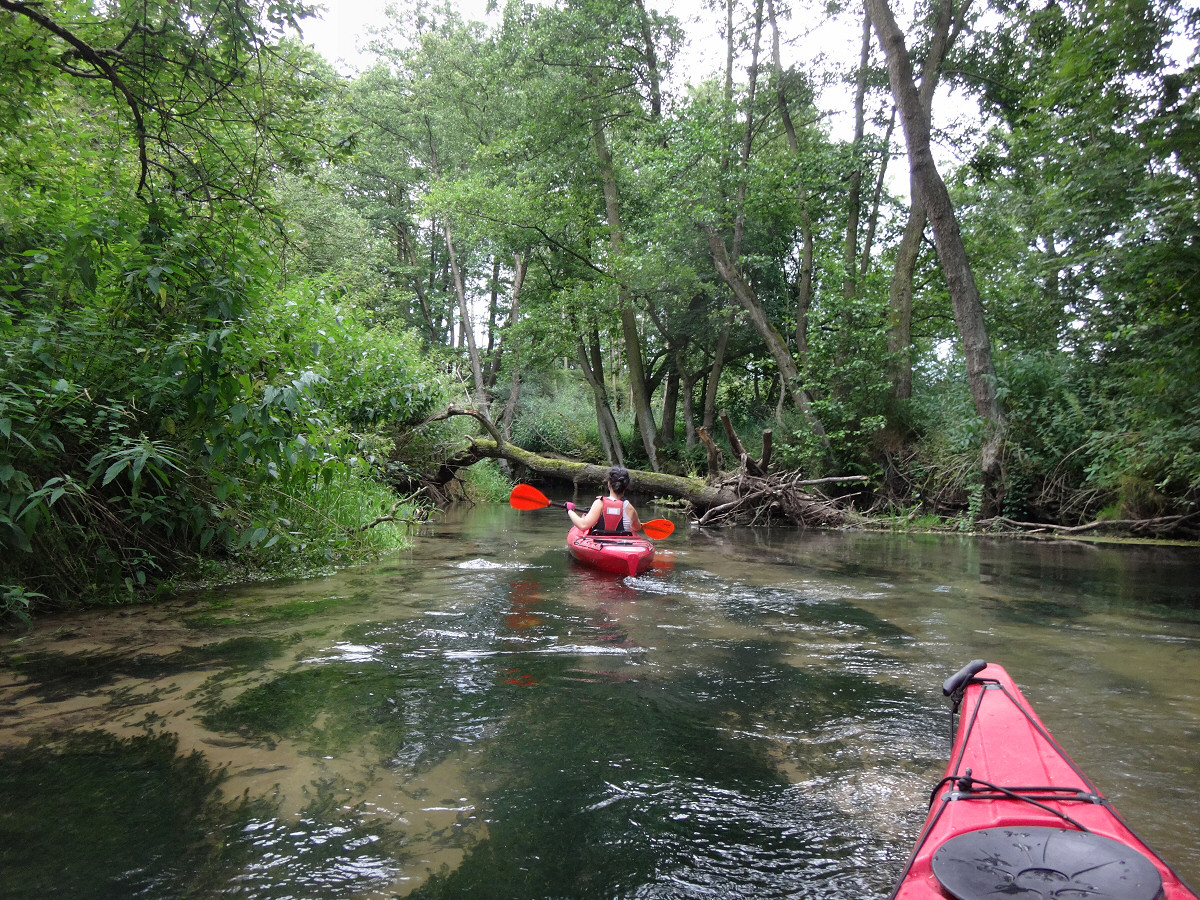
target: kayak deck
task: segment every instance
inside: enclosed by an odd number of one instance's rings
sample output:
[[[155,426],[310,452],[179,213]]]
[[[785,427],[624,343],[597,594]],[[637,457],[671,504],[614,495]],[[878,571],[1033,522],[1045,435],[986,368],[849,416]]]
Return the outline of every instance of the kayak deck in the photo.
[[[1197,900],[1197,895],[1138,837],[1054,739],[1002,667],[977,661],[958,675],[963,677],[951,692],[952,678],[943,690],[959,702],[959,720],[950,760],[943,779],[934,790],[930,811],[910,860],[892,896],[893,900],[973,900],[978,897],[1018,894],[1030,897],[1050,897],[1137,900]]]
[[[610,535],[596,536],[572,526],[567,537],[567,547],[573,557],[585,564],[601,570],[630,576],[644,573],[651,568],[655,551],[654,543],[643,537]]]

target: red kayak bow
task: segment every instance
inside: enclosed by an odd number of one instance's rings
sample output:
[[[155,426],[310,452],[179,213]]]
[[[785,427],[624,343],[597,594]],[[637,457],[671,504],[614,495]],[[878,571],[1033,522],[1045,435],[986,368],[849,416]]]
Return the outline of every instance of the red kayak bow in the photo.
[[[1083,898],[1090,900],[1198,900],[1197,895],[1136,835],[1054,739],[1002,667],[978,659],[944,682],[943,692],[953,700],[959,719],[951,756],[944,778],[934,790],[930,811],[911,857],[892,895],[892,900],[993,900],[1001,896]]]

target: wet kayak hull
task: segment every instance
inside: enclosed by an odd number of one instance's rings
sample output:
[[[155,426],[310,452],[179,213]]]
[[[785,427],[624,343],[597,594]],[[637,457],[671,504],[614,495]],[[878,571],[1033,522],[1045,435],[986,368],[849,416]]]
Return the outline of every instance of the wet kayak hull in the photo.
[[[640,536],[592,536],[572,526],[567,537],[567,549],[573,557],[588,566],[604,571],[625,575],[642,574],[651,568],[655,551],[654,543]]]

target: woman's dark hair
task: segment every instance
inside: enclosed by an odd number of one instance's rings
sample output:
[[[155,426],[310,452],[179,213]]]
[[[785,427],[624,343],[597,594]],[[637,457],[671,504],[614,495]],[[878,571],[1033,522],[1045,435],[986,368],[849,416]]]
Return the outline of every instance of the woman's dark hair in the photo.
[[[629,487],[631,482],[631,477],[629,471],[625,468],[621,466],[614,466],[609,469],[606,481],[616,494],[624,494]]]

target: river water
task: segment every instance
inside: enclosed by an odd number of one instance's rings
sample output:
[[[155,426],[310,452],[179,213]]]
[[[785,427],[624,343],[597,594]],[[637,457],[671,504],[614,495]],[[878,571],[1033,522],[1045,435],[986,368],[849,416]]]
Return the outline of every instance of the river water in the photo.
[[[1056,737],[1144,838],[1196,886],[1200,872],[1200,550],[776,529],[693,530],[681,521],[648,575],[622,579],[585,570],[565,554],[566,516],[551,510],[521,513],[494,505],[451,509],[423,528],[413,548],[387,561],[317,579],[203,592],[147,607],[48,618],[0,644],[0,896],[307,898],[885,898],[904,863],[949,750],[949,719],[939,683],[968,660],[981,657],[1006,666]]]

